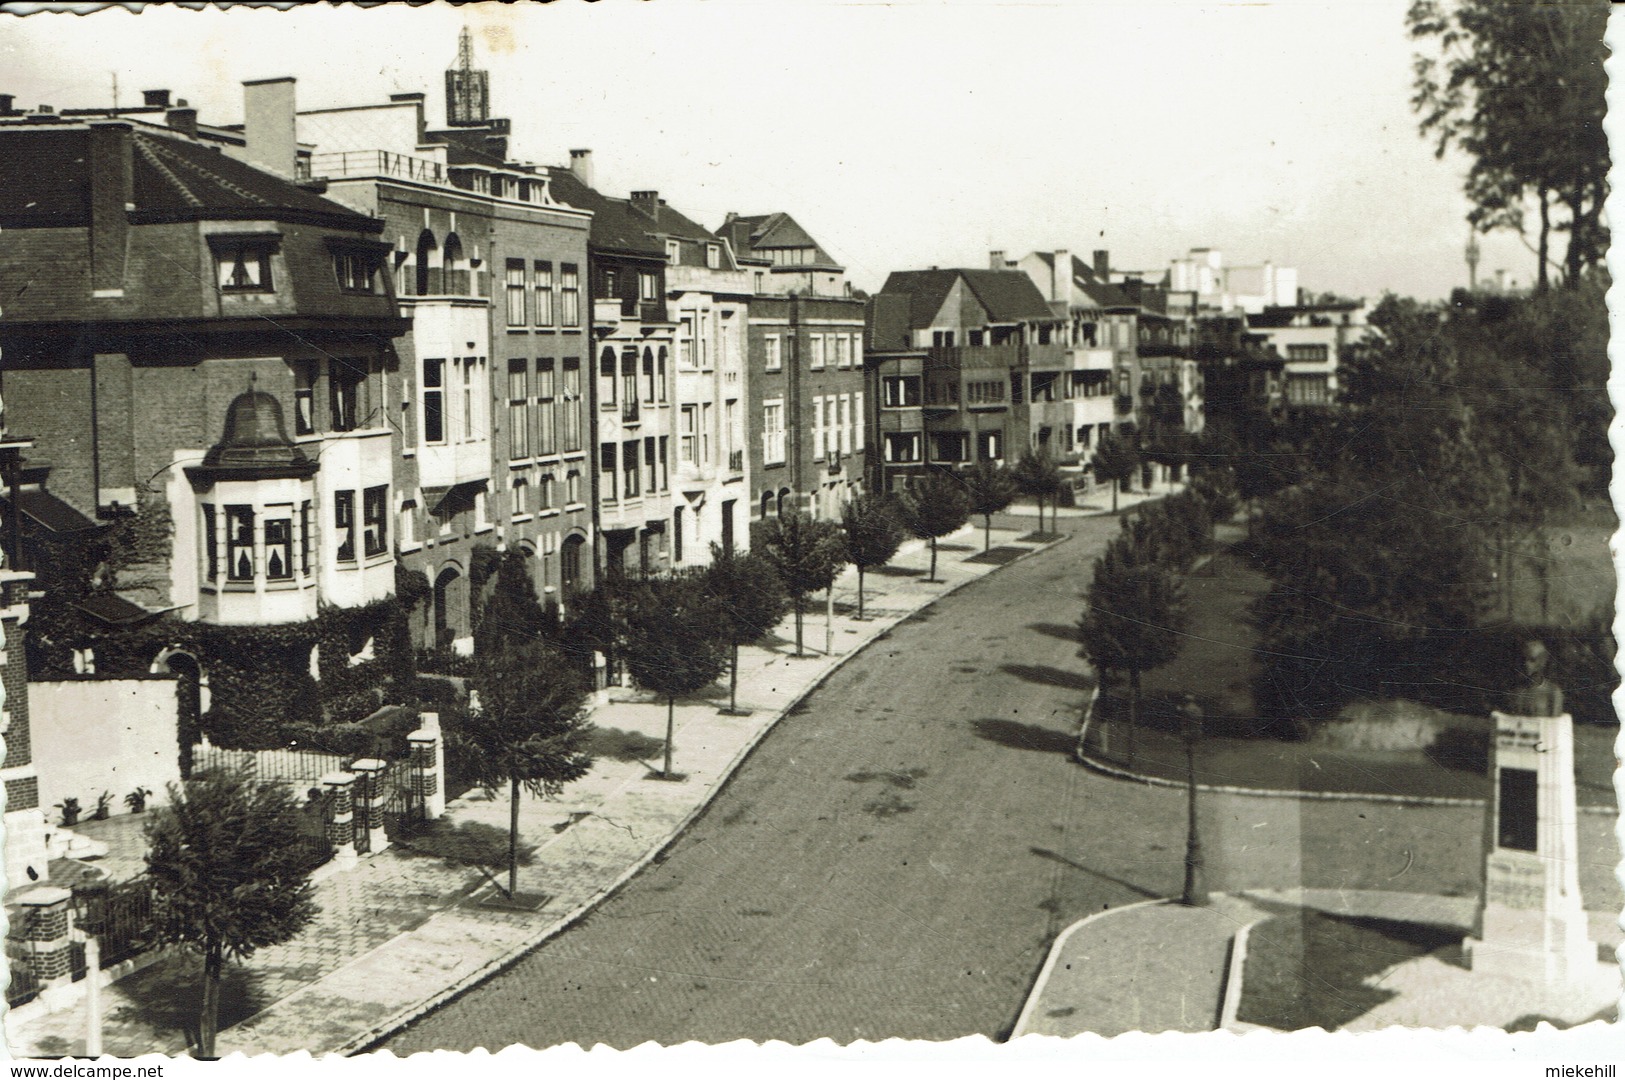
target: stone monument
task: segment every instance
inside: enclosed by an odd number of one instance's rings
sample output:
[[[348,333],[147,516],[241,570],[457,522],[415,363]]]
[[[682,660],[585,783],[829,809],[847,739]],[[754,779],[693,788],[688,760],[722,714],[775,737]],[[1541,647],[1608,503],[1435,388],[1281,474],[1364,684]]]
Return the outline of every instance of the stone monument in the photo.
[[[1572,717],[1562,712],[1563,692],[1545,678],[1546,648],[1533,640],[1524,646],[1522,683],[1508,695],[1507,712],[1494,712],[1495,732],[1490,765],[1491,798],[1487,807],[1485,878],[1476,935],[1463,943],[1471,970],[1557,985],[1594,977],[1598,962],[1597,946],[1590,940],[1578,883],[1577,812]]]

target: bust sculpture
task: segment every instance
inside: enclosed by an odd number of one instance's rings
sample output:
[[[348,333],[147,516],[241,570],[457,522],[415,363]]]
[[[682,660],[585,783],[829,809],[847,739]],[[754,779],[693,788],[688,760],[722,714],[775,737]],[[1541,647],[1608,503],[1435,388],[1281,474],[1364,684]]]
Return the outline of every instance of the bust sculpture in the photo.
[[[1558,686],[1548,680],[1545,673],[1549,654],[1543,643],[1537,640],[1530,640],[1523,646],[1523,680],[1508,694],[1508,711],[1513,715],[1533,717],[1553,717],[1563,715],[1563,692]]]

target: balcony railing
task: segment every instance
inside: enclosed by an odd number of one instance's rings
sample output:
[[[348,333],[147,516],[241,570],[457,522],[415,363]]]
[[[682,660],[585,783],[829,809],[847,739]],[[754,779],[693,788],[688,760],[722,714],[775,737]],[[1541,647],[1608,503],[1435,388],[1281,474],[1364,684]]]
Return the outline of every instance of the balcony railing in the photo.
[[[441,163],[428,159],[381,150],[362,150],[313,154],[310,163],[310,174],[317,178],[334,179],[356,177],[382,176],[441,185],[450,185],[446,170]]]
[[[731,451],[728,456],[728,468],[731,473],[743,473],[744,457],[743,449]]]
[[[621,404],[621,419],[623,423],[635,423],[639,421],[639,402],[634,398],[627,397]]]

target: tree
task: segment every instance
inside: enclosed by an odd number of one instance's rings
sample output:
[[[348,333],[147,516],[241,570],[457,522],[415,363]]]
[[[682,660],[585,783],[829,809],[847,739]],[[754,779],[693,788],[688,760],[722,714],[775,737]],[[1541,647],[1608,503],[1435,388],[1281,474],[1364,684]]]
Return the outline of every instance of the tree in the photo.
[[[488,655],[506,647],[540,642],[556,633],[556,628],[537,597],[527,558],[519,550],[509,550],[499,556],[490,592],[474,634],[475,656]]]
[[[725,640],[731,646],[729,714],[739,714],[736,701],[739,647],[756,642],[773,629],[786,612],[788,601],[783,584],[771,563],[758,553],[742,553],[712,544],[712,561],[705,571],[707,592],[715,601]]]
[[[671,780],[675,698],[696,692],[716,680],[729,663],[725,645],[731,627],[707,589],[707,577],[703,571],[690,571],[642,581],[632,591],[626,613],[626,635],[623,647],[626,663],[638,685],[666,697],[668,710],[662,777]]]
[[[991,514],[1005,511],[1019,492],[1008,470],[984,458],[960,476],[969,501],[971,512],[984,516],[984,553],[990,549]]]
[[[154,893],[154,927],[160,942],[179,945],[202,956],[203,976],[196,1057],[213,1059],[218,1022],[219,987],[225,960],[247,960],[258,949],[288,941],[310,923],[319,910],[312,901],[308,866],[300,847],[300,811],[285,786],[255,784],[245,772],[210,770],[168,787],[169,805],[157,809],[146,824],[147,872]]]
[[[1027,450],[1011,470],[1011,478],[1021,494],[1037,498],[1039,513],[1039,532],[1043,531],[1043,512],[1044,498],[1058,495],[1061,484],[1059,468],[1047,453]]]
[[[511,645],[480,657],[474,682],[478,701],[457,727],[448,729],[449,740],[477,784],[493,795],[504,782],[509,786],[510,824],[507,898],[517,900],[519,801],[521,787],[535,797],[556,795],[566,783],[583,777],[592,765],[584,746],[590,726],[586,712],[587,687],[577,665],[552,648],[530,642]]]
[[[844,542],[840,527],[831,522],[815,520],[804,514],[791,511],[761,523],[752,543],[774,567],[792,601],[795,618],[796,656],[803,656],[803,620],[806,596],[831,587],[844,561]]]
[[[1532,197],[1538,210],[1538,290],[1547,288],[1550,232],[1567,231],[1570,237],[1564,262],[1566,285],[1576,288],[1584,272],[1601,264],[1608,248],[1608,231],[1601,218],[1608,189],[1609,152],[1602,124],[1605,111],[1604,34],[1610,7],[1604,0],[1566,0],[1560,3],[1508,3],[1503,0],[1415,0],[1406,17],[1411,37],[1437,49],[1415,57],[1412,108],[1421,115],[1420,133],[1435,136],[1438,157],[1456,145],[1472,159],[1464,188],[1472,207],[1467,219],[1477,231],[1509,227],[1523,234],[1525,209]],[[1552,223],[1553,203],[1567,212],[1565,221]]]
[[[874,493],[862,493],[849,502],[843,510],[842,526],[846,549],[846,559],[856,567],[858,574],[858,619],[864,619],[864,574],[867,569],[883,566],[895,556],[904,538],[904,529],[890,500]]]
[[[1128,761],[1133,762],[1140,709],[1142,673],[1170,662],[1179,654],[1188,617],[1187,599],[1177,574],[1156,562],[1127,531],[1113,540],[1095,566],[1093,580],[1087,594],[1087,605],[1079,623],[1082,655],[1100,671],[1127,672],[1130,684],[1129,737]]]
[[[940,471],[934,471],[912,483],[900,496],[898,501],[903,525],[913,535],[929,542],[931,554],[930,570],[927,581],[936,583],[937,539],[955,532],[967,522],[970,510],[970,503],[962,483],[950,474]]]
[[[1112,494],[1112,513],[1118,512],[1118,494],[1124,480],[1131,480],[1138,465],[1138,456],[1132,446],[1117,436],[1109,433],[1103,435],[1091,459],[1090,465],[1096,479],[1111,484]]]

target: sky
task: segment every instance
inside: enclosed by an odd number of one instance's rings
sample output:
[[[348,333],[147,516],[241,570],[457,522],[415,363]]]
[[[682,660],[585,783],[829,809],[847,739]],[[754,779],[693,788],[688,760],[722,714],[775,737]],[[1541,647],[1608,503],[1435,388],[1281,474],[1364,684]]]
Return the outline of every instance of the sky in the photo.
[[[592,148],[598,188],[614,196],[651,188],[698,222],[715,229],[727,213],[789,212],[843,262],[856,286],[874,291],[892,269],[987,265],[989,251],[1110,249],[1114,267],[1160,272],[1191,247],[1220,248],[1227,264],[1296,266],[1303,288],[1376,298],[1386,291],[1435,299],[1466,282],[1464,158],[1436,159],[1408,105],[1413,47],[1404,30],[1405,0],[1281,0],[1265,3],[967,0],[654,0],[559,1],[548,5],[186,10],[169,7],[0,18],[0,92],[57,109],[109,104],[115,74],[122,103],[136,102],[142,89],[166,87],[198,108],[205,124],[241,121],[241,80],[294,75],[301,109],[379,102],[394,91],[426,91],[432,124],[443,119],[443,71],[455,61],[459,28],[473,28],[476,66],[490,70],[493,114],[513,119],[512,155],[542,164],[566,163],[573,147]],[[1482,239],[1481,277],[1503,267],[1518,282],[1533,279],[1534,257],[1515,234]]]

